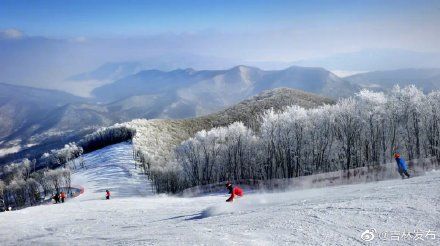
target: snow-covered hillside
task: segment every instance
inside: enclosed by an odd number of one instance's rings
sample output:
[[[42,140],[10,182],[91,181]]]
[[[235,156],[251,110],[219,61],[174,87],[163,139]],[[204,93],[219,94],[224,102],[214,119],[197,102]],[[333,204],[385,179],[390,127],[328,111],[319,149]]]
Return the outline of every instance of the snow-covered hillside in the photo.
[[[381,242],[376,233],[372,243],[390,245],[439,245],[440,219],[440,172],[434,171],[426,175],[405,180],[398,179],[372,183],[272,193],[258,193],[247,191],[244,197],[230,203],[224,203],[228,195],[222,193],[190,198],[185,198],[160,195],[142,196],[148,194],[143,192],[147,184],[135,171],[131,158],[131,144],[121,143],[84,156],[87,168],[74,174],[74,182],[85,187],[84,194],[63,204],[37,206],[0,214],[0,241],[2,245],[228,245],[232,244],[249,245],[364,245],[360,235],[368,229],[373,228],[387,239]],[[403,233],[411,231],[410,238],[393,241],[392,233]],[[107,187],[114,192],[111,200],[103,200],[103,192]],[[435,231],[437,238],[426,237],[427,230]],[[423,231],[423,241],[414,239],[418,234],[417,230]]]

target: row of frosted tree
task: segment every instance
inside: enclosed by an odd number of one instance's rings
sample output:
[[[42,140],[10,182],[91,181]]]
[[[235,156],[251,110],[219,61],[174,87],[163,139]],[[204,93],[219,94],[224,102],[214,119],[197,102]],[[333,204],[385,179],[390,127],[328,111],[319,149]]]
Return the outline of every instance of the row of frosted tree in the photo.
[[[69,143],[64,146],[64,148],[55,150],[45,153],[37,160],[31,160],[26,159],[5,165],[0,168],[0,211],[4,210],[9,207],[18,208],[35,205],[42,202],[46,199],[50,199],[54,193],[59,193],[61,190],[70,191],[71,183],[71,173],[70,168],[75,168],[82,163],[76,163],[81,159],[77,159],[83,152],[82,148],[73,143]]]
[[[68,190],[71,185],[71,173],[69,169],[65,168],[60,168],[52,170],[48,169],[32,172],[30,167],[31,161],[25,159],[20,163],[16,163],[3,167],[4,179],[0,180],[0,210],[6,210],[7,207],[18,208],[39,204],[46,199],[51,199],[53,193],[62,191],[60,189]]]
[[[338,170],[346,170],[359,167],[384,164],[393,161],[393,152],[398,152],[407,159],[433,158],[440,161],[440,91],[425,94],[414,86],[402,88],[397,86],[387,94],[365,90],[350,98],[342,99],[337,104],[311,109],[306,109],[296,106],[292,106],[279,113],[269,109],[261,118],[259,128],[252,130],[239,122],[227,126],[199,132],[193,137],[180,144],[175,151],[175,162],[172,168],[152,173],[157,190],[161,192],[175,192],[189,187],[226,181],[255,180],[263,180],[294,177]]]

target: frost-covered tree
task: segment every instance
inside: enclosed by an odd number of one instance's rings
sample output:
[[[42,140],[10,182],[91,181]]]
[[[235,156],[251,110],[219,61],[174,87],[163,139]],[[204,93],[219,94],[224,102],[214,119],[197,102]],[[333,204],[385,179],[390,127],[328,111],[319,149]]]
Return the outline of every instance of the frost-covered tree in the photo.
[[[41,198],[40,188],[40,184],[35,180],[32,178],[30,178],[26,180],[27,197],[30,204],[31,205],[33,205],[39,202]]]
[[[425,98],[421,113],[422,117],[421,128],[425,130],[424,133],[427,140],[428,141],[424,141],[424,147],[426,150],[426,155],[431,156],[435,156],[440,162],[440,92],[436,91],[431,93]]]
[[[43,192],[43,197],[50,195],[51,189],[51,185],[49,180],[45,178],[44,172],[48,170],[40,170],[31,174],[31,178],[32,178],[37,182],[39,183]]]
[[[11,181],[7,187],[7,191],[8,191],[10,197],[12,197],[14,202],[17,206],[24,206],[26,203],[28,193],[27,192],[27,188],[26,183],[23,179],[17,178]]]
[[[64,185],[66,184],[65,177],[65,173],[67,172],[71,172],[66,169],[62,168],[57,168],[59,169],[49,170],[45,172],[44,173],[45,179],[47,179],[51,186],[53,190],[55,190],[57,193],[61,191],[61,188],[65,187]]]
[[[126,124],[115,124],[114,126],[104,127],[95,132],[84,137],[79,143],[79,144],[85,152],[89,152],[106,146],[124,141],[131,140],[135,133],[135,129],[130,127]]]
[[[5,202],[5,191],[6,187],[5,183],[1,180],[0,181],[0,211],[4,211],[6,207]]]
[[[45,153],[41,156],[40,161],[45,167],[54,168],[61,166],[65,166],[69,161],[73,160],[78,157],[83,153],[83,148],[79,146],[76,145],[76,143],[70,143],[65,145],[62,149],[56,149],[52,150],[48,153]]]
[[[61,188],[70,189],[71,183],[71,174],[69,169],[65,168],[60,168],[53,170],[46,169],[35,171],[33,171],[35,162],[24,158],[23,160],[3,166],[1,174],[0,193],[1,191],[0,198],[1,200],[0,205],[18,207],[28,206],[38,204],[48,195],[55,190],[59,192]]]
[[[222,127],[214,128],[209,131],[200,131],[193,137],[182,143],[176,150],[177,161],[182,164],[182,169],[184,173],[184,179],[188,181],[192,186],[201,185],[218,182],[226,180],[236,180],[254,178],[258,175],[254,169],[256,160],[255,155],[258,151],[254,148],[257,141],[251,130],[245,127],[240,121],[227,127]]]
[[[361,139],[362,152],[365,154],[362,161],[362,165],[374,164],[378,164],[386,161],[386,152],[388,147],[392,147],[387,142],[387,124],[386,120],[387,114],[386,110],[387,98],[382,92],[374,92],[366,90],[363,90],[357,94],[356,93],[357,107],[359,107],[360,118],[362,121],[362,126],[360,135]]]
[[[408,159],[421,158],[421,131],[420,124],[422,108],[424,107],[424,98],[425,96],[422,91],[413,86],[409,86],[401,89],[399,86],[395,86],[390,95],[390,100],[392,104],[390,108],[396,116],[397,123],[395,123],[397,128],[395,137],[399,137],[395,141],[397,146],[404,147],[408,154]]]

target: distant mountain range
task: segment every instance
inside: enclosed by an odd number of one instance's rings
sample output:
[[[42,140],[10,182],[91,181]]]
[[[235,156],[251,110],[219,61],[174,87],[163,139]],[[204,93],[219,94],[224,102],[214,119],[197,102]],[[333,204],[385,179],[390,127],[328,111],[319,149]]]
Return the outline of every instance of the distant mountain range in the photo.
[[[47,113],[60,107],[70,103],[76,103],[84,101],[84,98],[77,97],[65,92],[21,86],[11,85],[0,83],[0,140],[12,134],[20,134],[25,129],[27,129],[36,122],[44,119],[47,117]]]
[[[142,63],[138,62],[118,62],[116,63],[107,63],[90,72],[83,73],[68,77],[66,80],[73,80],[77,81],[90,80],[117,80],[130,75],[135,74],[146,68]]]
[[[427,92],[440,89],[440,68],[424,69],[408,68],[410,69],[404,69],[384,71],[376,71],[364,73],[357,74],[343,78],[346,80],[361,87],[374,89],[387,90],[391,88],[397,84],[403,86],[413,84]]]
[[[322,68],[299,67],[295,66],[282,70],[262,70],[256,67],[238,66],[223,70],[208,70],[180,69],[171,71],[149,70],[138,71],[140,66],[136,63],[128,64],[108,64],[95,71],[76,76],[70,79],[84,79],[122,77],[111,83],[99,87],[93,90],[94,99],[78,97],[65,92],[4,84],[0,84],[0,156],[28,147],[30,151],[40,150],[43,145],[45,149],[57,147],[68,141],[75,140],[100,127],[139,118],[154,119],[152,118],[179,119],[206,115],[229,107],[243,100],[259,94],[264,91],[280,87],[293,88],[331,98],[350,96],[362,88],[373,88],[377,90],[386,90],[396,83],[403,85],[413,83],[428,91],[440,88],[440,69],[411,69],[373,72],[355,75],[343,79]],[[22,150],[20,156],[25,155],[26,151]]]
[[[148,97],[155,97],[170,103],[162,111],[158,116],[164,118],[180,118],[184,116],[180,112],[184,111],[190,113],[189,117],[210,113],[233,104],[237,102],[266,90],[281,87],[294,88],[317,94],[335,98],[348,96],[359,89],[359,87],[341,79],[327,70],[320,68],[291,67],[281,70],[264,71],[258,68],[245,66],[237,66],[227,70],[204,70],[198,71],[191,69],[180,69],[167,72],[156,70],[147,70],[97,88],[92,93],[101,102],[107,103],[122,100],[134,100],[129,98],[134,96],[138,99]]]

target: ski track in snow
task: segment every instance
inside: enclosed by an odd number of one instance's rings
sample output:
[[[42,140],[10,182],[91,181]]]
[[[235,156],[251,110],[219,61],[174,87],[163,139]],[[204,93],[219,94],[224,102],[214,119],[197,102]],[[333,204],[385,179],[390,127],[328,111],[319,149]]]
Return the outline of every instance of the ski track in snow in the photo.
[[[404,180],[398,179],[371,183],[272,193],[249,193],[231,203],[225,203],[227,195],[214,194],[200,197],[186,198],[151,194],[149,184],[142,175],[138,175],[131,159],[131,144],[122,143],[85,155],[88,168],[77,172],[72,176],[75,183],[85,187],[84,194],[63,204],[32,207],[17,211],[0,213],[0,245],[229,245],[233,244],[242,245],[440,245],[440,171],[433,171],[424,176]],[[381,241],[377,238],[368,243],[361,240],[361,233],[370,228],[374,228],[378,231],[398,231],[431,230],[436,231],[437,238],[423,241],[406,240],[402,241]],[[103,200],[103,192],[107,187],[112,191],[112,200]]]

